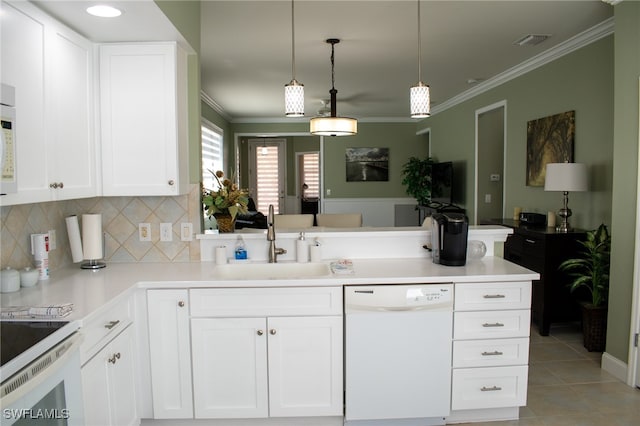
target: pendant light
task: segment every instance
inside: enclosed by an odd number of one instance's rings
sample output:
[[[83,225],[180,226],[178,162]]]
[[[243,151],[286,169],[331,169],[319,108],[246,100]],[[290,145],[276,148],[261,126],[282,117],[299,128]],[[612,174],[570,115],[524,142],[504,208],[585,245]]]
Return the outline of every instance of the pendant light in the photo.
[[[339,43],[340,39],[331,38],[326,40],[326,43],[331,44],[331,71],[332,87],[330,91],[330,103],[331,115],[328,117],[315,117],[310,120],[310,132],[315,135],[332,136],[347,136],[357,134],[357,120],[352,118],[336,116],[336,99],[337,91],[335,88],[335,59],[334,50],[335,44]]]
[[[421,77],[421,37],[420,16],[421,18],[420,9],[420,0],[418,0],[418,9],[417,13],[418,19],[418,83],[410,89],[410,98],[411,118],[425,118],[430,116],[430,87],[422,82]]]
[[[285,85],[285,113],[286,117],[300,117],[304,116],[304,85],[298,82],[295,78],[295,38],[294,15],[294,1],[292,0],[291,3],[291,14],[292,36],[292,79],[289,83]]]

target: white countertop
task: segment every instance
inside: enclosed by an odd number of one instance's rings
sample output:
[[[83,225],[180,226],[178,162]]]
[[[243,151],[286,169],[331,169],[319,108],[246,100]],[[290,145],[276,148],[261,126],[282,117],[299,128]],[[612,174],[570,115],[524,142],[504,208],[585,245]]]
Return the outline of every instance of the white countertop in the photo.
[[[40,282],[34,287],[24,288],[17,292],[2,294],[0,306],[42,306],[61,303],[74,303],[74,311],[64,320],[87,320],[102,307],[124,297],[137,288],[193,288],[216,287],[323,286],[358,284],[401,284],[443,282],[473,282],[533,280],[539,278],[538,274],[498,257],[486,257],[479,260],[471,260],[463,267],[452,267],[434,264],[430,259],[419,258],[399,259],[354,259],[352,274],[331,274],[324,276],[304,278],[245,280],[219,279],[216,275],[216,265],[212,262],[176,263],[109,263],[106,268],[95,271],[81,269],[75,265],[53,272],[49,280]]]

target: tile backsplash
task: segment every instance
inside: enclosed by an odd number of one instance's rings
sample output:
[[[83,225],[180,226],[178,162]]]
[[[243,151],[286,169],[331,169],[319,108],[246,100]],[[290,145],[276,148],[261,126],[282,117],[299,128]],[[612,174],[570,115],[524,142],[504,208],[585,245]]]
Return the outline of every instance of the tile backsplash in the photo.
[[[193,223],[194,234],[200,232],[201,218],[200,188],[198,184],[194,184],[187,195],[172,197],[102,197],[0,207],[0,268],[11,267],[16,269],[34,265],[30,244],[30,235],[34,233],[45,233],[51,230],[56,230],[56,248],[49,253],[49,266],[51,271],[72,264],[71,253],[65,218],[71,215],[77,215],[81,226],[81,214],[98,213],[102,214],[106,262],[179,262],[200,261],[200,250],[198,241],[192,235],[192,241],[181,241],[181,223]],[[151,227],[151,241],[139,242],[138,223],[149,223]],[[173,232],[171,242],[160,241],[160,223],[171,223]]]

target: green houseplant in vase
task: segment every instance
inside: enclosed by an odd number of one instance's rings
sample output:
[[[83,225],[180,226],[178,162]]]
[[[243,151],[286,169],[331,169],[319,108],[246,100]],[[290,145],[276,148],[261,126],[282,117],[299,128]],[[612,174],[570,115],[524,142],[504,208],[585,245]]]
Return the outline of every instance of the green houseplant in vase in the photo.
[[[597,351],[601,352],[605,350],[607,324],[610,257],[611,239],[606,226],[602,223],[598,228],[587,232],[585,241],[581,241],[580,257],[566,260],[559,265],[559,269],[568,273],[571,278],[570,289],[573,292],[581,288],[586,288],[591,299],[581,301],[584,345],[588,351]]]
[[[420,206],[425,206],[431,201],[431,171],[432,165],[436,162],[430,157],[424,159],[420,159],[416,157],[410,157],[407,163],[403,165],[402,173],[403,177],[402,184],[406,186],[406,193],[415,198]]]
[[[230,179],[226,178],[223,171],[218,171],[214,172],[209,170],[213,175],[218,188],[212,189],[203,188],[202,193],[202,202],[204,210],[208,216],[213,216],[216,220],[219,232],[224,233],[234,232],[235,226],[235,221],[238,214],[246,214],[248,211],[247,207],[249,199],[248,195],[248,191],[241,189]]]

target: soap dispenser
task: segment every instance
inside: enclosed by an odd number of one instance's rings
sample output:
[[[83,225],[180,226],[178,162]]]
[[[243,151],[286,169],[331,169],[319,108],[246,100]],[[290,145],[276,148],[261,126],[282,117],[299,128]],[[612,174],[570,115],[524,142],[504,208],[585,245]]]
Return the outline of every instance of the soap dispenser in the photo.
[[[298,263],[307,263],[309,260],[309,256],[307,243],[304,232],[300,232],[299,237],[296,242],[296,259]]]
[[[235,248],[235,259],[238,260],[246,260],[248,257],[247,252],[243,238],[239,235]]]

